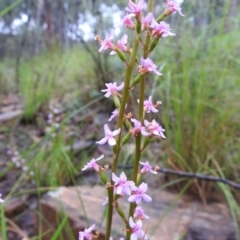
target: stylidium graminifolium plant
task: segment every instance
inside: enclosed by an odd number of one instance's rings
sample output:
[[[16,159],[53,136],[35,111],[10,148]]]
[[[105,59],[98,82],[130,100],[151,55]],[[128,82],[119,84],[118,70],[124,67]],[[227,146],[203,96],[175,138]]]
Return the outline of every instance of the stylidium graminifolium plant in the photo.
[[[154,17],[153,10],[154,0],[149,0],[147,5],[144,0],[133,1],[129,0],[126,9],[127,14],[123,18],[120,23],[114,26],[115,28],[125,27],[133,31],[133,42],[128,44],[128,35],[124,34],[119,40],[114,41],[114,35],[112,34],[103,40],[98,35],[94,38],[101,44],[99,52],[108,50],[111,55],[117,54],[125,67],[125,77],[123,83],[106,83],[106,89],[101,90],[106,98],[112,98],[116,108],[108,120],[110,123],[113,119],[117,119],[117,126],[112,132],[107,123],[103,125],[104,133],[104,137],[95,143],[101,145],[108,144],[112,147],[114,155],[111,168],[112,174],[109,180],[104,172],[108,168],[99,166],[99,161],[104,158],[104,154],[95,160],[94,158],[83,167],[82,171],[92,168],[98,173],[107,190],[107,196],[102,205],[107,205],[108,210],[105,240],[114,240],[111,236],[112,226],[112,217],[114,209],[122,220],[126,237],[119,240],[147,240],[147,228],[143,224],[149,217],[144,211],[140,204],[144,202],[150,203],[153,199],[147,194],[148,184],[141,181],[141,175],[146,173],[157,174],[158,167],[153,168],[148,161],[144,162],[140,161],[142,153],[149,144],[153,138],[166,138],[163,127],[154,119],[148,121],[146,115],[149,113],[158,113],[158,107],[162,103],[158,101],[154,103],[151,96],[145,97],[145,84],[147,75],[153,73],[159,76],[163,75],[149,56],[154,50],[160,39],[170,36],[176,36],[171,31],[169,24],[163,21],[168,16],[175,12],[183,16],[179,4],[171,0],[166,0],[165,5],[165,11],[157,17]],[[126,173],[122,172],[117,176],[117,167],[120,160],[119,156],[123,146],[129,142],[130,138],[134,138],[135,142],[135,152],[132,179],[127,179]],[[138,108],[138,115],[135,116],[131,113],[125,112],[131,89],[139,87],[139,98],[135,100]],[[79,240],[88,240],[97,239],[99,234],[93,234],[92,232],[95,228],[95,223],[91,227],[79,232]],[[124,199],[129,202],[129,211],[127,215],[120,206],[119,199]]]

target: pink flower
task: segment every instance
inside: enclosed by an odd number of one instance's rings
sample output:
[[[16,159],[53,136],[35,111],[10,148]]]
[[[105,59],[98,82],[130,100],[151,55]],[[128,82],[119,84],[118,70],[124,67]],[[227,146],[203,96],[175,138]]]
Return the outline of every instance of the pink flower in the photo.
[[[144,101],[144,111],[147,113],[153,112],[154,113],[158,112],[158,109],[155,108],[155,106],[159,105],[160,103],[161,105],[161,102],[157,102],[157,104],[155,105],[154,106],[152,102],[152,98],[153,97],[149,96],[149,99]],[[139,104],[139,99],[138,102]]]
[[[144,166],[143,167],[141,170],[141,173],[152,172],[150,173],[156,174],[158,173],[154,170],[152,168],[148,161],[145,162],[147,163],[144,163],[140,161],[140,164]]]
[[[127,12],[131,12],[131,13],[135,14],[136,17],[139,17],[141,13],[144,9],[146,6],[146,2],[145,4],[144,0],[138,0],[138,2],[136,3],[132,2],[134,1],[129,0],[128,3],[128,7],[126,9]]]
[[[104,206],[108,204],[109,202],[109,200],[107,196],[105,200],[102,204],[102,206]]]
[[[150,196],[144,193],[146,192],[148,188],[148,184],[143,182],[144,183],[141,183],[139,187],[136,187],[132,188],[133,193],[134,191],[133,195],[131,195],[128,199],[129,202],[136,202],[137,206],[138,205],[141,203],[142,199],[147,202],[151,202],[152,200]]]
[[[132,22],[132,17],[136,16],[133,14],[129,14],[127,15],[122,19],[120,23],[114,26],[115,28],[120,27],[124,26],[123,25],[128,28],[133,29],[134,29],[134,25],[135,27],[133,20]]]
[[[99,158],[95,159],[94,158],[83,167],[85,168],[82,168],[82,171],[84,171],[90,168],[94,168],[96,172],[97,171],[98,172],[99,170],[99,166],[96,162],[100,160],[105,156],[103,155],[102,154]]]
[[[159,23],[155,22],[157,21],[153,19],[153,23],[151,27],[153,28],[152,32],[152,36],[163,37],[171,36],[175,36],[175,34],[169,31],[171,30],[169,24],[167,24],[167,23],[163,21]]]
[[[1,198],[2,196],[2,194],[0,192],[0,203],[3,203],[5,201]]]
[[[107,88],[108,89],[101,90],[101,92],[106,92],[106,94],[104,96],[108,98],[109,97],[112,95],[119,95],[118,91],[122,90],[124,86],[124,83],[123,83],[120,85],[118,87],[116,82],[113,83],[107,83],[105,84]]]
[[[128,37],[125,33],[122,38],[119,40],[118,41],[117,45],[119,49],[125,52],[127,51],[127,47],[124,45],[127,43]]]
[[[136,219],[142,220],[145,219],[149,219],[149,216],[146,215],[143,210],[140,206],[137,206],[135,209],[133,217]]]
[[[119,116],[119,111],[120,110],[116,109],[112,112],[112,114],[108,120],[108,121],[112,121],[114,118]]]
[[[144,73],[154,72],[156,74],[160,76],[161,75],[163,74],[161,73],[157,70],[157,67],[150,58],[143,59],[145,58],[141,57],[140,61],[141,65],[140,64],[139,72]]]
[[[119,111],[120,110],[116,109],[112,112],[112,114],[108,120],[108,121],[112,121],[114,118],[119,116]],[[125,110],[127,108],[127,104],[126,103]]]
[[[186,16],[182,14],[181,9],[181,8],[178,3],[175,2],[171,0],[166,0],[166,5],[168,6],[168,10],[172,13],[176,11],[177,12],[182,16]]]
[[[164,134],[165,130],[154,120],[151,121],[153,122],[149,122],[146,120],[144,120],[144,123],[149,132],[153,135],[159,136],[163,138],[167,138],[166,137]]]
[[[102,52],[103,50],[110,49],[114,50],[115,49],[115,45],[110,41],[113,39],[113,35],[109,35],[111,36],[105,38],[104,40],[100,40],[101,48],[100,46],[99,52]]]
[[[114,131],[110,131],[110,130],[107,124],[106,125],[105,123],[104,128],[105,137],[101,139],[102,140],[96,142],[97,144],[104,145],[107,141],[109,145],[112,146],[116,145],[116,141],[114,137],[119,134],[121,130],[120,128]]]
[[[147,240],[147,238],[146,234],[142,228],[142,221],[140,220],[136,221],[136,222],[135,224],[132,218],[133,217],[130,217],[129,220],[129,226],[130,224],[132,234],[131,235],[131,240],[139,240],[137,239],[143,240]]]
[[[126,45],[125,45],[127,42],[128,37],[125,33],[122,38],[119,40],[118,41],[117,45],[119,50],[124,51],[122,52],[126,52],[128,49]],[[111,50],[110,55],[116,54],[116,51],[112,51]]]
[[[125,194],[129,196],[130,194],[131,196],[131,190],[134,186],[135,188],[135,183],[132,181],[128,181],[126,176],[124,172],[123,171],[120,175],[120,177],[117,177],[115,173],[113,171],[112,176],[112,180],[115,182],[114,187],[114,191],[115,193],[120,195]]]
[[[142,18],[141,23],[142,21],[142,27],[143,29],[148,28],[149,24],[152,22],[153,18],[153,13],[151,12],[149,12],[146,16]]]
[[[136,121],[138,120],[132,118],[131,121],[132,122],[134,123],[134,128],[131,129],[131,133],[134,135],[140,132],[142,132],[140,133],[144,136],[150,136],[151,134],[147,132],[145,127],[143,127],[140,121]]]
[[[84,240],[85,237],[87,240],[92,240],[92,233],[91,233],[94,228],[95,228],[95,224],[94,224],[89,228],[88,229],[86,228],[85,227],[84,231],[80,231],[79,234],[79,240]]]

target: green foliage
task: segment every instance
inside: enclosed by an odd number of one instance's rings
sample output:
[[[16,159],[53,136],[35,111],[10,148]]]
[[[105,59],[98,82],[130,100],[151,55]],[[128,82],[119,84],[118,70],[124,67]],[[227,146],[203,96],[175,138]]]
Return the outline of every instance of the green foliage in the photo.
[[[47,186],[58,186],[64,184],[73,178],[74,174],[76,174],[77,170],[72,161],[73,156],[68,148],[67,150],[67,143],[64,138],[63,132],[55,134],[56,136],[52,138],[51,135],[47,136],[45,140],[41,145],[40,148],[38,147],[34,150],[38,152],[36,153],[31,162],[31,169],[33,169],[35,173],[36,179],[37,184],[38,182],[39,187],[44,185]],[[29,158],[31,155],[29,153]]]
[[[10,2],[8,6],[3,8],[4,9],[0,11],[0,17],[2,17],[12,10],[13,9],[24,0],[18,0],[14,1],[14,2],[10,4]]]
[[[91,68],[93,67],[89,57],[83,49],[73,49],[72,50],[61,54],[58,52],[37,56],[29,61],[24,61],[20,67],[20,93],[24,100],[25,108],[24,117],[30,120],[40,108],[49,104],[50,99],[57,96],[62,96],[72,90],[73,95],[79,93],[84,90],[79,86],[83,84],[87,87],[92,81],[95,75]]]
[[[6,59],[2,62],[0,62],[0,94],[7,94],[14,91],[16,89],[15,74],[13,66],[13,61],[8,59]]]
[[[0,227],[1,225],[0,235],[2,236],[2,240],[7,240],[7,232],[6,219],[4,211],[4,207],[3,204],[0,204]]]
[[[240,75],[239,60],[239,41],[240,35],[234,25],[223,33],[217,29],[214,23],[210,26],[203,27],[201,32],[197,36],[189,30],[191,23],[180,28],[185,29],[184,33],[177,37],[175,42],[169,45],[167,40],[162,41],[159,51],[156,55],[156,59],[164,66],[163,72],[164,76],[158,79],[160,86],[155,90],[155,94],[159,96],[163,103],[161,116],[163,120],[163,124],[166,129],[167,137],[167,142],[165,148],[170,165],[182,170],[197,172],[201,169],[201,172],[209,172],[209,169],[215,170],[211,158],[215,158],[218,162],[224,172],[226,177],[237,179],[239,175],[239,159],[240,153],[239,144],[240,140],[238,134],[240,130],[239,125],[240,116],[239,115],[240,109],[239,102],[235,100],[240,98],[240,94],[239,90],[240,84],[239,73]]]
[[[187,16],[196,15],[196,18],[187,17],[186,25],[179,25],[178,16],[174,15],[169,21],[172,21],[172,32],[178,32],[176,39],[162,39],[159,45],[159,51],[155,56],[155,60],[162,69],[164,75],[156,80],[154,86],[150,86],[155,99],[160,99],[163,103],[160,114],[163,125],[166,130],[167,140],[164,140],[163,151],[169,164],[180,170],[207,173],[239,181],[240,172],[239,161],[240,157],[239,136],[240,108],[239,104],[240,94],[240,68],[239,19],[228,17],[229,1],[218,1],[217,8],[213,6],[213,2],[209,3],[202,1],[185,2],[184,8],[190,12],[183,11]],[[40,109],[48,105],[51,99],[71,95],[71,100],[76,96],[81,95],[82,100],[87,94],[86,88],[95,91],[94,86],[99,86],[98,77],[94,70],[94,65],[93,61],[86,51],[81,48],[71,48],[61,53],[57,50],[33,57],[29,60],[23,60],[20,65],[20,76],[19,83],[15,81],[14,64],[12,60],[5,60],[0,63],[0,87],[1,93],[7,93],[18,88],[25,105],[24,118],[32,119]],[[73,161],[73,156],[70,150],[65,147],[69,144],[65,139],[64,134],[60,133],[55,139],[47,135],[38,146],[29,147],[25,153],[30,169],[34,170],[40,198],[41,186],[58,186],[65,183],[72,178],[83,165],[84,159],[77,166]],[[238,203],[234,199],[230,189],[219,182],[218,188],[224,195],[228,202],[236,225],[240,215]],[[183,186],[180,195],[188,189],[198,194],[195,182],[182,179],[176,179],[171,182]],[[212,188],[215,184],[198,182],[205,197],[212,194]],[[122,79],[122,67],[112,59],[110,67],[112,72],[119,71],[115,76],[118,80]],[[67,223],[63,219],[52,238],[57,238]],[[6,224],[1,221],[2,235],[6,240]],[[89,108],[87,97],[82,103],[84,109]],[[129,152],[124,152],[124,163],[129,159]],[[17,182],[9,196],[13,196],[19,183]],[[5,218],[1,205],[1,220]],[[198,11],[201,7],[196,4],[204,6],[203,11]],[[216,13],[211,12],[214,7]],[[160,223],[165,216],[161,216]],[[122,1],[124,7],[126,1]],[[111,69],[112,65],[116,69]],[[74,100],[79,103],[79,99]]]

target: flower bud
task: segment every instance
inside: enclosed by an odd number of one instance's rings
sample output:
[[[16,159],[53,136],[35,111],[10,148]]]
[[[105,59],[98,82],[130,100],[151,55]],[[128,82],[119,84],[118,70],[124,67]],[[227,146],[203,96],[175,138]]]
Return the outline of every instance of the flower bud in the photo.
[[[113,146],[113,151],[116,155],[117,152],[117,148],[118,150],[117,145],[117,144]]]
[[[132,87],[133,87],[137,85],[140,81],[142,78],[144,74],[138,74],[132,82],[131,88]]]
[[[122,218],[123,219],[126,221],[126,218],[124,213],[122,209],[118,206],[117,205],[116,209],[118,213]]]
[[[149,52],[153,51],[157,44],[159,40],[159,38],[154,38],[154,39],[151,43],[150,45]]]
[[[131,136],[131,135],[129,132],[128,134],[124,136],[121,142],[121,146],[122,145],[126,144],[129,140]]]
[[[120,59],[125,63],[126,63],[126,56],[121,50],[117,49],[116,49],[116,51]]]
[[[148,146],[151,141],[152,137],[153,136],[148,136],[150,137],[145,138],[143,146],[141,150],[142,151]]]
[[[128,130],[131,130],[132,125],[131,124],[128,120],[129,119],[125,119],[124,122],[125,125]]]
[[[141,181],[141,174],[138,173],[137,176],[136,184],[139,185]]]
[[[138,18],[137,20],[136,30],[139,35],[141,32],[142,24],[141,26],[141,22]]]
[[[168,11],[166,11],[160,15],[157,19],[156,21],[158,22],[158,23],[162,21],[169,15],[170,15]]]
[[[115,95],[113,95],[113,100],[116,107],[116,108],[120,108],[121,102],[120,104],[119,98]]]
[[[107,184],[108,179],[107,178],[103,171],[99,171],[99,174],[100,178],[104,184]]]

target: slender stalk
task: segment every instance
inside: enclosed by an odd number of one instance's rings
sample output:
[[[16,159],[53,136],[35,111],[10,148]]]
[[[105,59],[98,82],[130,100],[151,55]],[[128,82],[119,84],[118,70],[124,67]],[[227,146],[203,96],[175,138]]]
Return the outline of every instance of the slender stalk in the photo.
[[[114,160],[113,158],[112,172],[116,172],[119,155],[120,151],[121,135],[123,124],[125,108],[127,101],[129,93],[129,88],[133,69],[137,52],[139,43],[139,37],[136,31],[137,30],[135,30],[133,47],[129,63],[126,69],[125,79],[124,82],[124,86],[121,103],[119,114],[118,122],[118,126],[121,130],[117,140],[117,149],[115,153]],[[106,231],[106,239],[109,239],[111,235],[112,218],[113,210],[113,202],[114,192],[112,187],[111,186],[108,190],[108,198],[109,202],[108,207],[108,213]],[[111,179],[111,185],[115,184],[114,183]]]
[[[164,20],[169,14],[168,15],[166,11],[158,17],[156,21],[159,23],[160,22]]]
[[[136,138],[135,145],[135,152],[134,167],[133,172],[132,179],[136,184],[137,182],[137,178],[139,166],[139,162],[141,157],[141,133],[139,133]],[[143,109],[145,86],[146,75],[143,75],[142,79],[140,80],[140,84],[139,103],[139,111],[138,113],[139,121],[143,123],[143,117],[144,113]],[[129,213],[129,217],[133,215],[133,212],[136,206],[135,202],[130,204]],[[132,234],[128,231],[126,235],[127,235],[126,238],[128,240],[130,239],[130,234]]]
[[[137,178],[139,166],[139,162],[141,157],[141,133],[139,133],[136,138],[135,145],[135,152],[134,167],[133,172],[132,179],[136,184],[137,182]],[[143,125],[144,115],[144,99],[145,87],[146,75],[143,75],[142,79],[140,81],[139,103],[139,107],[138,116],[139,120]],[[145,40],[145,42],[143,52],[143,57],[146,58],[148,57],[149,48],[150,40],[150,35],[147,34]],[[131,203],[129,209],[129,217],[133,215],[133,212],[136,206],[136,204],[135,203]],[[149,0],[148,3],[148,12],[152,12],[153,8],[153,0]],[[127,231],[126,235],[126,239],[129,240],[130,240],[131,231]]]

